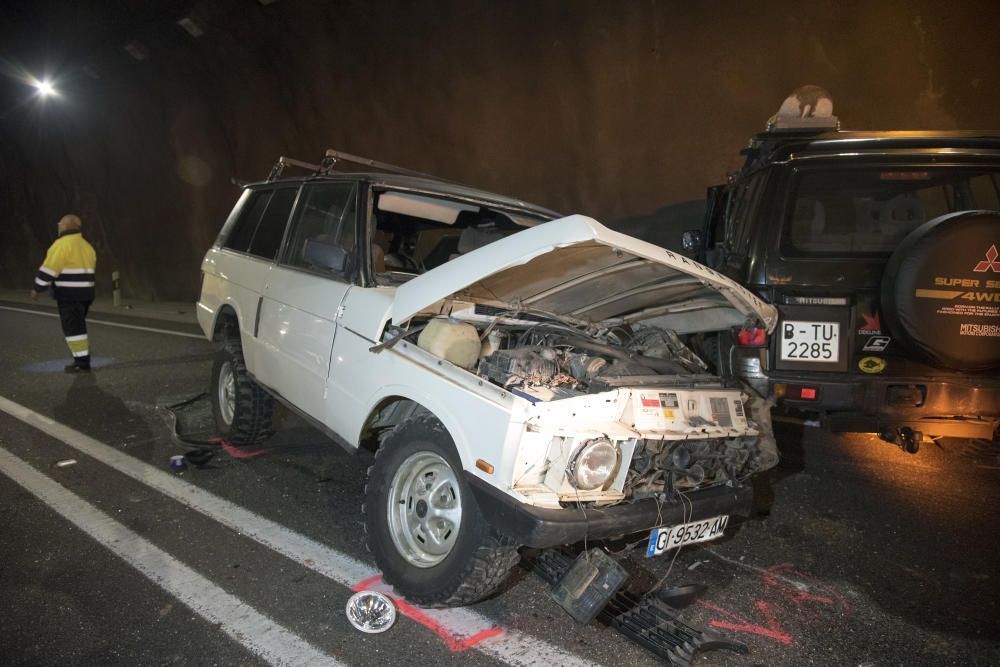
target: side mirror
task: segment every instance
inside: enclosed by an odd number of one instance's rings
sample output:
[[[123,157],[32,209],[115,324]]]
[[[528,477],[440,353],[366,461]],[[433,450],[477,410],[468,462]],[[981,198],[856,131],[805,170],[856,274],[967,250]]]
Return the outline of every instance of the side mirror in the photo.
[[[692,252],[696,252],[701,250],[703,246],[703,236],[701,230],[689,230],[682,233],[682,246],[685,251]]]
[[[316,267],[341,273],[345,272],[348,258],[348,253],[338,245],[328,244],[316,238],[310,238],[305,241],[303,256],[306,262]]]

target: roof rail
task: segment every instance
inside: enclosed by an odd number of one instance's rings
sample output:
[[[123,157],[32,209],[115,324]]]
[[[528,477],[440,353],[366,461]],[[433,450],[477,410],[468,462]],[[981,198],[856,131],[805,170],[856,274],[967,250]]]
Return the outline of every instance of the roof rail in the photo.
[[[446,180],[432,175],[416,171],[339,151],[328,148],[323,159],[318,165],[287,157],[281,156],[272,168],[266,180],[270,182],[280,178],[286,166],[293,166],[311,171],[317,176],[330,174],[338,163],[342,162],[360,165],[368,168],[391,173],[418,177],[441,181]]]

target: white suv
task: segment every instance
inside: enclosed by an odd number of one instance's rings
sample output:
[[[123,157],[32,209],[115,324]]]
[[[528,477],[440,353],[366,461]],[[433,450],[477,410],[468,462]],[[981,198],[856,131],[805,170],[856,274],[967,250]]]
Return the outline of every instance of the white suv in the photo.
[[[411,601],[425,605],[465,605],[490,593],[517,562],[519,545],[542,548],[647,531],[649,555],[721,535],[730,515],[747,515],[753,496],[746,477],[775,465],[778,457],[768,417],[770,405],[731,380],[714,376],[686,344],[692,337],[740,326],[773,328],[777,312],[736,283],[687,258],[610,230],[586,216],[564,216],[515,200],[433,179],[402,173],[334,173],[328,161],[307,178],[280,179],[284,157],[267,181],[247,186],[204,261],[198,317],[206,336],[222,345],[211,377],[217,427],[232,443],[253,443],[270,435],[273,398],[282,402],[351,451],[374,451],[363,510],[369,547],[386,580]]]

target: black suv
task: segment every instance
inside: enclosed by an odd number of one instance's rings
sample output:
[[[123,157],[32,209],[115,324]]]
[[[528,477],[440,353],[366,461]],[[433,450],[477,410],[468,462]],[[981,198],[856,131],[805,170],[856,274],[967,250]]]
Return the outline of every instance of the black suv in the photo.
[[[774,334],[746,326],[712,346],[722,371],[736,374],[764,395],[775,394],[781,407],[816,412],[827,427],[835,431],[874,432],[914,453],[923,439],[944,436],[995,439],[1000,410],[1000,134],[973,132],[851,132],[800,126],[756,135],[745,150],[746,164],[724,185],[710,188],[704,230],[685,234],[685,247],[698,251],[700,261],[741,283],[779,308],[781,321]]]

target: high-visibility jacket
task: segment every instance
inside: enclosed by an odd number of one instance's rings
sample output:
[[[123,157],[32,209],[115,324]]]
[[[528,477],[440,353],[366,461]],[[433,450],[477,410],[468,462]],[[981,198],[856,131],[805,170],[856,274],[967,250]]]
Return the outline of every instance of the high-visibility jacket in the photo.
[[[43,263],[36,273],[35,282],[36,290],[43,290],[52,285],[54,297],[58,300],[85,301],[93,301],[95,291],[96,252],[78,230],[63,232],[50,247]]]

